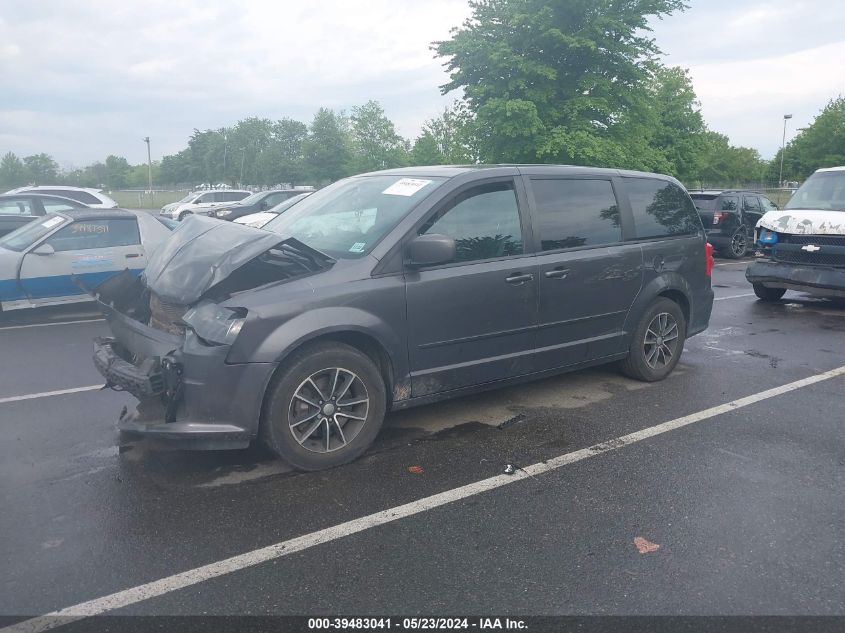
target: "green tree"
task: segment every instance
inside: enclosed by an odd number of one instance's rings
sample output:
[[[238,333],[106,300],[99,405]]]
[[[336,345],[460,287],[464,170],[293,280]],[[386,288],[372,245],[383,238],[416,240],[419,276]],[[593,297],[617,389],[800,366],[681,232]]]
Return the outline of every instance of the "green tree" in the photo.
[[[830,101],[815,119],[812,124],[803,130],[787,145],[784,156],[784,180],[804,180],[818,168],[845,165],[845,99],[841,96]],[[781,150],[770,164],[767,176],[769,180],[775,181],[779,178]]]
[[[7,152],[0,161],[0,185],[3,191],[25,185],[27,184],[27,171],[23,162],[12,152]]]
[[[336,180],[350,174],[350,162],[351,158],[349,133],[346,119],[342,113],[336,113],[330,109],[320,108],[315,115],[310,127],[308,136],[303,145],[304,158],[309,177],[317,184]]]
[[[31,183],[35,185],[53,184],[58,181],[59,166],[52,157],[45,153],[41,153],[24,157],[23,161],[25,165],[27,173],[27,178]]]
[[[130,170],[130,166],[128,162],[124,157],[120,157],[113,155],[109,155],[105,161],[105,166],[106,172],[105,179],[105,183],[108,189],[113,190],[124,189],[127,185],[127,180]]]
[[[353,167],[357,173],[401,166],[407,164],[408,156],[407,142],[397,134],[394,124],[387,118],[381,105],[375,101],[371,100],[361,106],[354,107],[350,118],[351,126],[353,157]]]
[[[439,152],[442,156],[442,162],[449,164],[470,164],[479,162],[479,153],[477,133],[474,117],[466,103],[462,101],[457,101],[450,106],[447,106],[441,114],[435,118],[427,121],[423,126],[423,133],[431,135],[435,141]]]
[[[653,73],[658,48],[649,34],[648,21],[686,8],[682,0],[475,0],[469,3],[474,14],[448,40],[434,43],[436,54],[446,59],[451,81],[442,87],[444,93],[461,88],[476,119],[481,159],[494,162],[561,162],[647,168],[661,155],[645,142],[637,142],[636,114],[644,107],[643,96]]]
[[[692,178],[697,174],[705,147],[705,125],[688,71],[677,67],[658,67],[649,87],[649,103],[654,116],[654,124],[650,144],[661,152],[669,165],[669,171],[681,180]]]
[[[717,186],[740,186],[752,184],[760,181],[764,176],[767,163],[762,160],[758,151],[751,148],[731,146],[727,136],[711,131],[706,131],[703,136],[703,147],[698,168],[695,177],[688,177],[684,182],[688,187]]]
[[[410,159],[412,165],[436,165],[445,163],[445,157],[438,146],[437,141],[433,135],[425,129],[422,134],[417,138],[411,150]]]

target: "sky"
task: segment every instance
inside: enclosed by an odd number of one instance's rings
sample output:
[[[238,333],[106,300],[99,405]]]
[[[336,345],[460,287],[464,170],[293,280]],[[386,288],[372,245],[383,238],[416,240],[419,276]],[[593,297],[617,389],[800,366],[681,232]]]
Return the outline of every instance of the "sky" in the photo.
[[[125,156],[132,164],[146,161],[145,135],[150,137],[154,160],[183,149],[193,129],[220,128],[249,116],[310,120],[319,106],[348,110],[371,99],[379,100],[401,135],[414,139],[424,121],[435,116],[459,94],[441,95],[439,88],[449,77],[430,49],[430,42],[445,38],[471,14],[466,0],[240,0],[0,0],[0,72],[4,94],[0,102],[0,154],[11,150],[20,156],[48,152],[65,168],[80,167],[111,154]],[[687,0],[692,8],[653,23],[653,34],[665,55],[665,63],[689,68],[708,127],[729,136],[734,144],[755,147],[767,159],[780,147],[784,114],[792,114],[786,140],[811,121],[830,99],[845,93],[845,2],[828,0]]]

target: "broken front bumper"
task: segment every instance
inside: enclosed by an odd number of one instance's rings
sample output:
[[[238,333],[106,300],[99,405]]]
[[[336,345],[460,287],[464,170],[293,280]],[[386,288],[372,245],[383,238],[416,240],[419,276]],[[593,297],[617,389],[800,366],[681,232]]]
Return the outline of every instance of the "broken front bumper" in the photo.
[[[110,387],[129,392],[140,400],[135,411],[123,411],[118,422],[119,430],[175,441],[183,448],[204,449],[243,448],[256,437],[264,392],[275,368],[273,363],[226,364],[227,347],[205,345],[189,332],[187,336],[178,336],[149,327],[101,303],[101,307],[115,337],[95,339],[93,362]]]
[[[845,297],[845,269],[828,267],[780,263],[767,260],[761,260],[753,263],[746,269],[746,277],[749,282],[772,288],[781,288],[800,291],[816,295],[830,297]]]

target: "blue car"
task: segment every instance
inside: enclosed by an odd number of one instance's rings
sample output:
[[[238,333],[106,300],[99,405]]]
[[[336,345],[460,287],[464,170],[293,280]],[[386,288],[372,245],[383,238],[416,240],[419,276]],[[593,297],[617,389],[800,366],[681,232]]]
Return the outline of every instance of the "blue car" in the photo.
[[[126,269],[139,273],[145,268],[149,255],[170,236],[173,226],[147,213],[122,210],[77,209],[48,214],[0,238],[0,311],[87,301],[93,299],[74,282],[73,277],[78,277],[89,287],[95,286],[113,275]]]

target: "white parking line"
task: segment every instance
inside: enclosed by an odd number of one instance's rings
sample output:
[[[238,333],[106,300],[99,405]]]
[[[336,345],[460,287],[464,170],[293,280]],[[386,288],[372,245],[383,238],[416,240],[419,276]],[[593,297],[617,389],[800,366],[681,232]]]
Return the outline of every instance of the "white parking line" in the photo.
[[[104,385],[100,384],[98,385],[94,385],[60,390],[37,393],[0,398],[0,404],[55,396],[102,389]]]
[[[737,262],[730,262],[714,264],[715,267],[727,266],[740,265],[746,265],[752,262],[748,261],[739,261]]]
[[[617,450],[625,446],[777,396],[845,374],[845,365],[841,367],[675,419],[517,470],[513,475],[499,475],[317,531],[176,574],[20,622],[0,630],[0,633],[39,633],[73,621],[98,615],[154,598],[218,577],[248,568],[379,526],[393,522],[532,477],[551,472],[564,466],[598,455]]]
[[[718,301],[746,297],[755,296],[755,294],[753,293],[745,293],[747,294],[742,294],[715,298],[714,301]]]
[[[55,322],[20,325],[0,327],[0,331],[39,327],[43,327],[59,325],[66,325],[82,323],[87,323],[105,321],[104,317],[95,319],[77,320],[73,321]]]

